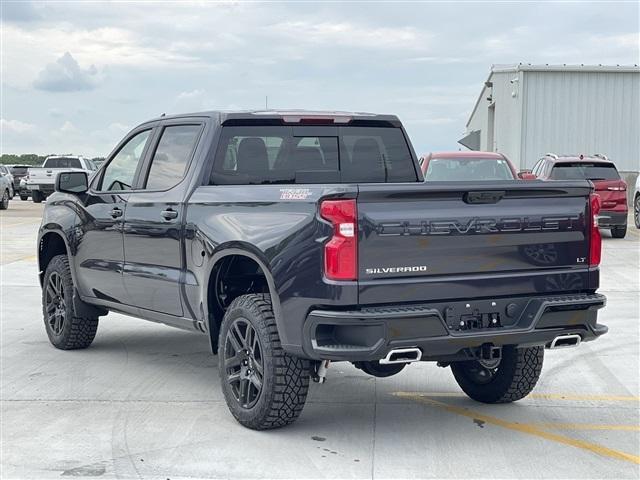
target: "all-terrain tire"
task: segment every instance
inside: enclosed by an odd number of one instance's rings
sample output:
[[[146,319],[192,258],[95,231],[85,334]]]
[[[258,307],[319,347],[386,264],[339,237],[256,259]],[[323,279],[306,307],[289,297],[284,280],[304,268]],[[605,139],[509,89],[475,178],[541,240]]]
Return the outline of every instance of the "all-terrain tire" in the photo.
[[[2,195],[0,198],[0,210],[4,210],[8,209],[10,196],[9,195],[9,191],[5,189],[2,193]]]
[[[621,239],[625,237],[626,235],[627,230],[627,226],[625,224],[624,226],[620,226],[612,228],[611,230],[611,234],[613,238]]]
[[[640,229],[640,194],[637,194],[634,200],[634,221],[636,228]]]
[[[43,279],[42,298],[42,304],[44,321],[47,334],[52,345],[61,350],[81,349],[89,347],[94,339],[98,328],[98,316],[80,316],[76,313],[73,299],[74,287],[67,255],[56,255],[48,265]],[[54,302],[58,317],[52,316],[52,304],[51,299],[54,295],[62,301]],[[59,286],[55,288],[52,284],[56,282]]]
[[[222,388],[228,408],[239,423],[251,429],[262,430],[277,428],[290,424],[298,418],[305,404],[310,381],[310,361],[287,354],[282,348],[275,321],[270,296],[266,294],[250,294],[236,297],[225,313],[220,330],[218,354],[219,360],[219,372]],[[240,374],[237,368],[244,368],[243,376],[247,374],[246,367],[230,366],[235,364],[237,337],[230,338],[233,329],[239,325],[247,333],[249,326],[253,328],[252,345],[258,346],[246,348],[256,355],[259,349],[259,359],[246,357],[246,362],[250,362],[249,367],[257,367],[255,362],[259,361],[262,369],[261,390],[250,406],[239,398],[236,380]]]
[[[34,190],[30,193],[32,193],[32,199],[34,203],[40,203],[44,200],[44,196],[41,192],[37,190]]]
[[[477,401],[485,403],[506,403],[519,400],[527,396],[534,388],[539,378],[543,364],[544,350],[543,346],[520,348],[513,346],[505,346],[502,350],[502,358],[498,366],[493,369],[486,369],[477,361],[455,362],[451,364],[451,369],[458,384],[469,397]],[[482,369],[486,370],[483,376]]]

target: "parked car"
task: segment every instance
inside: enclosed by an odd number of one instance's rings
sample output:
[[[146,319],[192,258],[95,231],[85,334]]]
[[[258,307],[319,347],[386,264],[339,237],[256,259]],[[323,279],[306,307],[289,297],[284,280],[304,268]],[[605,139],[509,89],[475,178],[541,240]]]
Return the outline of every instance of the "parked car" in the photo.
[[[0,175],[0,209],[4,210],[8,208],[10,199],[12,198],[10,193],[12,188],[12,185],[9,179],[5,175]]]
[[[468,181],[445,185],[425,182],[404,128],[396,116],[329,112],[207,112],[194,115],[160,117],[138,126],[125,137],[91,180],[85,171],[60,172],[55,191],[44,209],[37,245],[45,329],[52,344],[59,349],[87,348],[96,336],[99,318],[111,310],[207,335],[218,362],[221,387],[230,412],[242,425],[259,430],[291,424],[303,409],[311,379],[322,383],[331,361],[348,361],[372,376],[385,377],[399,373],[409,362],[432,361],[450,367],[457,382],[472,399],[487,403],[513,402],[530,394],[540,375],[545,349],[574,346],[607,333],[607,327],[597,322],[597,311],[607,299],[598,292],[601,237],[593,222],[599,213],[599,198],[588,181],[559,184],[553,189],[543,182]],[[556,248],[554,258],[540,267],[518,249],[544,243]]]
[[[636,228],[640,229],[640,174],[636,180],[635,186],[634,201],[634,220]]]
[[[420,157],[419,162],[426,181],[464,181],[487,180],[504,180],[527,179],[536,178],[531,175],[519,175],[510,160],[504,154],[492,152],[466,151],[453,151],[451,152],[443,152],[429,153]]]
[[[10,193],[9,194],[10,198],[13,198],[15,194],[14,185],[14,178],[11,172],[9,167],[5,165],[0,165],[0,176],[5,177],[9,182]]]
[[[79,156],[66,155],[62,156],[50,156],[46,158],[41,168],[29,168],[26,180],[27,187],[30,191],[34,202],[39,203],[46,199],[54,190],[54,184],[56,176],[60,171],[80,170],[91,173],[97,169],[94,163],[89,159]]]
[[[21,187],[22,183],[21,180],[26,177],[28,173],[29,165],[13,165],[10,167],[10,171],[13,176],[14,192],[18,194],[21,200],[27,200],[29,195],[29,190],[25,188],[23,190]],[[26,180],[24,184],[26,185]]]
[[[599,221],[600,228],[610,229],[613,238],[624,238],[626,234],[628,210],[627,201],[627,185],[621,178],[614,164],[605,155],[599,154],[589,155],[560,155],[548,153],[537,162],[532,171],[541,180],[578,180],[586,179],[592,181],[595,186],[596,193],[602,198],[602,208]]]

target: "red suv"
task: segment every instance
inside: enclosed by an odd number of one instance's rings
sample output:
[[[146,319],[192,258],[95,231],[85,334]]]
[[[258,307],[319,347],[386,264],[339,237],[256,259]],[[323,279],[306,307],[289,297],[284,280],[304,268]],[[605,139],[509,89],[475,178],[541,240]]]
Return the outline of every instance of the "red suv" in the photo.
[[[599,224],[601,228],[610,228],[613,238],[624,238],[627,228],[627,219],[628,211],[626,190],[627,186],[620,176],[614,164],[605,155],[595,154],[590,156],[580,155],[557,155],[549,152],[537,162],[531,171],[541,180],[587,179],[593,182],[596,192],[601,197],[602,203]]]

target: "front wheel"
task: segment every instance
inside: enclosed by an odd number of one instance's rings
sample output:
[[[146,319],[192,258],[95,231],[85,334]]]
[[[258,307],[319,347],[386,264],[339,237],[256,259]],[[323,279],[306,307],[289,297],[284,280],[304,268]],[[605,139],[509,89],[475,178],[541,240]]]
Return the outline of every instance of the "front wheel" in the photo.
[[[94,339],[98,325],[98,316],[80,316],[76,311],[73,299],[73,281],[67,255],[57,255],[49,262],[44,276],[42,290],[42,304],[44,321],[47,334],[52,345],[61,350],[82,349],[89,347]]]
[[[44,200],[44,196],[41,192],[37,190],[34,190],[30,193],[32,193],[32,199],[34,203],[40,203]]]
[[[485,403],[506,403],[519,400],[527,396],[534,388],[540,375],[543,363],[544,347],[540,346],[524,348],[518,348],[514,346],[503,346],[502,351],[502,357],[499,363],[492,364],[488,362],[476,360],[452,363],[451,368],[457,383],[468,396],[474,400]]]
[[[640,195],[636,195],[636,197],[634,201],[634,220],[636,228],[640,229]]]
[[[29,196],[27,195],[20,194],[20,200],[23,201],[27,201],[29,198]]]
[[[218,355],[219,371],[222,388],[228,408],[239,423],[246,427],[256,430],[272,429],[287,425],[295,421],[303,409],[308,391],[310,375],[310,365],[308,360],[291,356],[282,349],[272,308],[270,296],[265,294],[248,294],[236,298],[229,306],[224,316],[220,330]]]
[[[613,238],[615,238],[620,239],[625,237],[626,235],[627,227],[628,226],[624,225],[622,226],[618,226],[611,229],[611,233]]]

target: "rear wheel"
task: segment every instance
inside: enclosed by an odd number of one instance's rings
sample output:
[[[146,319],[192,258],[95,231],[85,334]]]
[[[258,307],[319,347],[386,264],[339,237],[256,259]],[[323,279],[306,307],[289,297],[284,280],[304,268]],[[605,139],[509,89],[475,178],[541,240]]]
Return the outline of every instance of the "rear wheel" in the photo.
[[[2,194],[2,197],[0,197],[0,209],[5,211],[8,207],[9,203],[9,191],[5,189]]]
[[[34,203],[40,203],[44,200],[44,196],[41,192],[37,190],[33,190],[32,193],[32,199]]]
[[[524,348],[518,348],[514,346],[505,346],[502,350],[502,359],[498,362],[490,361],[486,362],[477,360],[451,363],[451,368],[457,383],[470,398],[483,403],[506,403],[519,400],[527,396],[534,388],[540,375],[543,363],[544,347],[540,346]]]
[[[636,195],[634,202],[634,220],[636,228],[640,229],[640,195]]]
[[[290,356],[282,349],[271,304],[270,296],[265,294],[248,294],[235,298],[227,309],[222,322],[219,339],[219,371],[223,392],[229,409],[238,422],[246,427],[256,430],[272,429],[287,425],[295,421],[303,409],[308,391],[310,375],[310,365],[308,360]]]
[[[65,350],[87,348],[93,342],[98,326],[98,316],[79,316],[75,309],[73,298],[73,280],[66,255],[56,255],[48,265],[43,279],[42,296],[42,304],[44,321],[47,334],[51,343],[57,348]]]
[[[611,229],[611,233],[613,238],[617,238],[620,239],[625,237],[627,229],[627,225],[622,225],[624,226],[618,226]]]

